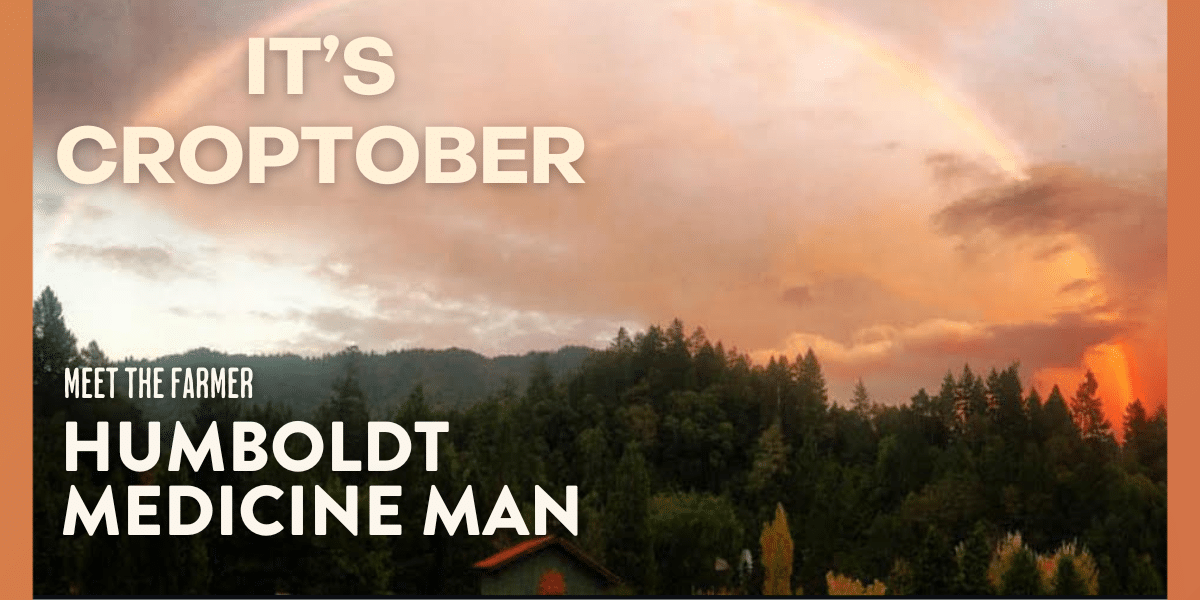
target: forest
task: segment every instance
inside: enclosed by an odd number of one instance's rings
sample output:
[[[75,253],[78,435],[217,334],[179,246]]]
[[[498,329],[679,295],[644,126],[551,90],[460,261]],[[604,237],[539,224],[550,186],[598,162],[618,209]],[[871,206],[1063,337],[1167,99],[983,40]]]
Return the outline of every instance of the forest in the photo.
[[[301,418],[328,432],[333,422],[345,423],[347,459],[366,457],[365,422],[385,418],[409,428],[417,421],[447,420],[450,433],[439,436],[438,471],[335,472],[327,460],[300,474],[274,464],[253,472],[155,468],[138,474],[116,462],[102,472],[82,454],[78,472],[64,470],[65,422],[75,421],[84,440],[99,422],[132,421],[134,456],[146,456],[145,421],[164,418],[163,409],[122,394],[106,399],[65,399],[63,377],[69,367],[114,365],[95,342],[82,346],[69,329],[61,303],[48,287],[33,304],[34,500],[34,590],[36,594],[479,594],[479,579],[470,565],[521,540],[503,531],[491,536],[436,535],[354,536],[334,524],[326,536],[259,536],[240,526],[227,536],[212,527],[193,537],[113,535],[61,534],[69,490],[74,485],[91,507],[110,484],[121,508],[129,484],[195,485],[213,496],[226,484],[239,495],[258,485],[321,487],[337,499],[347,485],[403,485],[405,494],[422,499],[435,484],[444,497],[457,499],[468,485],[489,505],[506,485],[527,514],[535,485],[552,490],[579,485],[579,546],[623,579],[619,594],[886,595],[980,594],[1165,595],[1167,516],[1166,410],[1132,402],[1116,424],[1107,419],[1091,372],[1073,389],[1028,389],[1017,365],[949,365],[945,379],[901,402],[874,398],[861,383],[851,399],[830,399],[818,357],[812,352],[758,364],[676,321],[631,335],[622,330],[605,350],[578,351],[577,365],[557,354],[530,355],[523,373],[491,374],[459,389],[482,390],[477,397],[431,398],[419,377],[379,376],[380,357],[351,348],[323,359],[298,359],[290,390],[253,401],[203,398],[173,416],[197,440],[215,422],[224,443],[235,420],[256,421],[271,434],[283,424]],[[402,512],[396,519],[408,533],[422,531],[424,511]],[[260,521],[286,520],[286,508],[260,502],[255,511]],[[427,372],[453,372],[432,353]],[[414,444],[411,462],[422,465],[424,447]],[[207,367],[203,352],[189,362]],[[210,365],[240,364],[235,356]],[[255,390],[269,387],[256,373]],[[119,456],[115,435],[109,455]]]

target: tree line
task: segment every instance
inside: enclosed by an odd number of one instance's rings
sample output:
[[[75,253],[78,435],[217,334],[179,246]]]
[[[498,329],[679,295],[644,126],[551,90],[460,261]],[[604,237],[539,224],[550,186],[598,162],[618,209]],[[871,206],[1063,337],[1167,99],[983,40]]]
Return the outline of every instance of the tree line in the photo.
[[[677,322],[631,335],[621,330],[608,348],[589,353],[577,368],[557,375],[544,361],[535,361],[522,386],[513,378],[475,403],[450,406],[432,403],[417,385],[385,415],[406,428],[421,420],[449,420],[450,433],[440,436],[439,471],[334,472],[327,461],[304,473],[287,472],[274,463],[253,473],[203,470],[128,472],[117,461],[107,473],[93,470],[84,455],[79,472],[64,471],[64,422],[78,421],[83,440],[97,421],[133,421],[134,456],[145,456],[145,408],[127,397],[98,400],[63,399],[61,374],[69,366],[106,366],[110,361],[94,342],[80,349],[49,288],[34,303],[35,594],[145,594],[477,594],[480,588],[470,564],[521,540],[508,533],[484,536],[422,535],[424,507],[396,518],[410,535],[391,537],[351,536],[335,524],[327,535],[260,537],[239,527],[225,537],[214,526],[194,537],[61,534],[70,485],[92,504],[110,483],[121,507],[125,485],[141,482],[196,485],[216,498],[220,485],[233,485],[235,497],[259,484],[321,486],[337,499],[345,485],[400,484],[409,498],[425,498],[434,484],[444,498],[458,498],[468,484],[486,506],[508,485],[525,515],[532,511],[533,487],[580,486],[579,545],[623,579],[625,593],[859,594],[1038,593],[1164,594],[1166,575],[1166,413],[1132,402],[1117,425],[1106,420],[1092,373],[1071,393],[1025,389],[1016,364],[983,372],[967,366],[946,375],[936,393],[921,390],[899,405],[876,403],[862,384],[846,406],[830,401],[818,357],[812,352],[759,365]],[[282,401],[248,405],[239,400],[200,399],[184,420],[194,440],[216,422],[224,444],[236,419],[260,422],[270,434],[290,420],[305,419],[326,430],[333,421],[345,422],[347,460],[366,456],[365,421],[379,418],[360,382],[364,355],[351,347],[337,356],[342,367],[317,406],[305,411]],[[264,522],[289,518],[271,503],[259,503],[255,515]],[[414,445],[411,464],[423,464],[422,447]]]

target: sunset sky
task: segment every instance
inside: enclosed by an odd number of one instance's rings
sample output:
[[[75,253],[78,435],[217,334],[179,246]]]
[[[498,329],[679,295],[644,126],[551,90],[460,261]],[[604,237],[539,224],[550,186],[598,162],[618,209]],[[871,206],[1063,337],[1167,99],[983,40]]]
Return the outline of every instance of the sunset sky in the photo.
[[[904,401],[922,386],[936,388],[947,369],[1002,367],[1019,358],[1027,383],[1073,391],[1086,367],[1095,370],[1111,410],[1138,396],[1155,406],[1166,402],[1167,141],[1167,2],[847,1],[576,2],[188,1],[137,2],[53,0],[34,4],[34,289],[53,287],[78,338],[97,341],[110,355],[150,358],[202,346],[227,351],[321,353],[354,344],[369,350],[459,346],[493,355],[579,344],[603,346],[622,325],[634,330],[676,317],[757,358],[816,349],[835,399],[845,400],[858,377],[880,402]],[[243,135],[249,126],[345,125],[361,131],[389,123],[419,133],[425,126],[570,126],[582,133],[588,148],[577,164],[583,185],[427,185],[416,179],[387,188],[366,182],[354,169],[352,144],[342,145],[337,185],[317,185],[313,148],[252,189],[244,175],[214,188],[189,183],[76,186],[59,174],[54,151],[64,132],[81,123],[103,126],[157,125],[181,137],[198,125],[221,124]],[[246,45],[248,36],[383,37],[395,51],[396,86],[381,97],[355,97],[340,82],[347,68],[310,56],[303,97],[246,95]]]

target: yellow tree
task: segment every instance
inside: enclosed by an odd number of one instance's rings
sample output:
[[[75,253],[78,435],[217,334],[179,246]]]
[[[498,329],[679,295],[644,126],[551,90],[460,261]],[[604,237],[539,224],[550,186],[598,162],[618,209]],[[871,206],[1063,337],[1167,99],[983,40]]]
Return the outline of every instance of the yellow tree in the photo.
[[[793,543],[790,533],[785,512],[781,504],[777,504],[776,516],[771,523],[765,524],[760,538],[762,562],[764,572],[763,595],[793,595],[790,585],[793,563]]]
[[[857,580],[844,575],[836,574],[832,571],[828,571],[826,575],[827,593],[831,596],[881,596],[886,595],[887,589],[884,583],[877,580],[868,586]]]
[[[1098,573],[1095,561],[1087,549],[1078,547],[1074,542],[1066,542],[1053,554],[1037,557],[1043,592],[1050,595],[1098,595]]]

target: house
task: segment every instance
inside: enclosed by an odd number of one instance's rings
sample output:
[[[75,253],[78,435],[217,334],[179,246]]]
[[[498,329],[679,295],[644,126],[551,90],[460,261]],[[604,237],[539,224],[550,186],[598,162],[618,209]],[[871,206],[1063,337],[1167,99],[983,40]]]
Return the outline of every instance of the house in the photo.
[[[498,595],[521,596],[548,594],[583,595],[602,595],[622,583],[619,578],[577,547],[558,536],[551,535],[529,540],[510,547],[474,564],[474,569],[480,572],[481,595]]]

